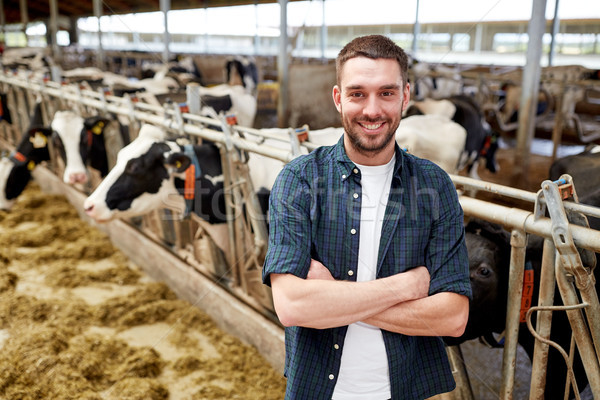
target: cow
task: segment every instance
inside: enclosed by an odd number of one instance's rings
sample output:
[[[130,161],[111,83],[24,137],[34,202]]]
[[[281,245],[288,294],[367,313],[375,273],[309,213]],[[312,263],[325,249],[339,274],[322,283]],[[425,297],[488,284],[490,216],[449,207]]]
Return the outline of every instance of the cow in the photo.
[[[52,142],[58,150],[65,163],[63,182],[70,184],[85,183],[88,179],[86,164],[99,171],[101,177],[107,176],[109,168],[108,159],[104,141],[104,133],[111,120],[107,118],[99,116],[84,118],[73,112],[68,111],[57,111],[51,123],[51,127],[55,134]]]
[[[418,157],[427,159],[435,163],[450,174],[457,174],[467,135],[466,130],[460,125],[441,115],[432,114],[430,115],[414,115],[409,117],[403,118],[396,132],[396,141],[401,148]]]
[[[231,86],[240,85],[244,87],[247,93],[252,94],[256,93],[258,82],[258,71],[254,59],[250,57],[235,56],[237,57],[231,57],[227,59],[225,68],[226,74],[225,82]]]
[[[463,92],[464,83],[462,77],[457,69],[439,64],[431,64],[417,60],[413,60],[410,66],[410,74],[413,78],[412,86],[414,91],[413,96],[416,99],[432,98],[437,99],[459,94]]]
[[[412,102],[405,112],[405,116],[420,115],[442,115],[461,125],[466,131],[466,138],[464,147],[457,170],[465,169],[471,178],[479,179],[478,168],[481,159],[485,158],[485,166],[490,172],[495,173],[500,169],[495,157],[498,146],[498,134],[492,131],[481,109],[472,97],[460,94],[437,100],[428,98],[422,101]]]
[[[138,137],[119,152],[116,164],[96,189],[84,202],[84,211],[97,222],[105,222],[118,218],[126,218],[143,215],[153,210],[166,207],[178,210],[184,214],[193,212],[210,224],[222,223],[226,221],[223,185],[223,175],[219,149],[215,144],[207,143],[200,145],[183,145],[174,140],[166,140],[164,131],[157,127],[146,124],[141,127]]]
[[[556,181],[562,174],[567,174],[571,175],[576,190],[579,196],[586,195],[595,191],[600,187],[600,145],[590,144],[581,153],[568,156],[555,160],[551,165],[549,169],[549,179]],[[600,205],[600,204],[591,204],[594,205]]]
[[[503,333],[505,326],[510,257],[510,234],[499,225],[478,219],[471,219],[465,228],[465,238],[468,254],[470,275],[473,297],[470,302],[469,319],[464,334],[458,338],[444,337],[446,345],[457,345],[467,340],[478,338],[495,347],[501,347],[493,333]],[[562,399],[566,380],[566,368],[563,357],[551,348],[547,365],[545,399]],[[526,254],[526,269],[533,269],[533,288],[531,304],[537,304],[538,300],[543,239],[533,235],[528,235]],[[571,329],[565,312],[553,312],[551,339],[568,351],[571,338]],[[532,360],[535,340],[525,323],[521,322],[519,330],[518,342]],[[580,356],[576,355],[574,365],[574,370],[579,390],[583,390],[588,382]],[[563,304],[556,289],[555,305]],[[533,316],[532,320],[534,328],[537,322]]]
[[[48,142],[53,132],[49,128],[37,127],[31,127],[22,137],[20,142],[14,151],[7,157],[0,158],[0,209],[5,210],[10,210],[16,199],[23,191],[31,178],[31,171],[41,162],[49,160]]]

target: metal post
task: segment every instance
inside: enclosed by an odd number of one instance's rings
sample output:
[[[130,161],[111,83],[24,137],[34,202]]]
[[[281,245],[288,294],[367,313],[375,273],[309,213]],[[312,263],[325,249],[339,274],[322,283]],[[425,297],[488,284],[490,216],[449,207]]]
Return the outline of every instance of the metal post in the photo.
[[[420,34],[419,13],[419,0],[416,0],[416,11],[415,22],[413,26],[413,35],[412,50],[412,54],[413,58],[416,57],[418,46],[418,39]]]
[[[28,43],[26,31],[28,22],[29,22],[28,12],[27,1],[25,0],[20,0],[19,2],[19,6],[21,18],[22,27],[23,33],[25,37],[26,45],[26,47]],[[4,20],[0,23],[4,26],[5,23]],[[2,13],[3,15],[3,10]]]
[[[4,0],[0,0],[0,32],[2,35],[2,40],[6,40],[5,33],[5,29],[6,23],[5,19],[4,6]]]
[[[163,63],[168,63],[170,57],[169,53],[170,35],[168,27],[168,12],[170,11],[171,1],[169,0],[160,0],[160,8],[164,18],[164,46],[162,55],[162,59]]]
[[[254,10],[255,8],[255,25],[254,46],[254,53],[255,55],[259,55],[260,42],[259,31],[259,18],[258,7],[258,3],[259,2],[255,1]]]
[[[538,306],[549,306],[553,305],[554,294],[555,290],[555,274],[554,269],[556,261],[554,242],[550,239],[545,239],[544,242],[538,302]],[[538,399],[540,400],[544,399],[544,392],[546,380],[546,372],[548,359],[549,345],[536,340],[534,350],[530,387],[530,400]],[[550,338],[552,315],[552,311],[539,311],[537,317],[536,330],[540,336],[546,339]]]
[[[321,47],[321,57],[324,63],[326,60],[327,38],[328,33],[327,28],[326,21],[326,17],[325,0],[322,0],[322,14],[321,37],[320,43]]]
[[[57,0],[50,0],[49,7],[50,5],[50,24],[49,22],[50,27],[49,31],[52,44],[52,53],[55,58],[60,58],[60,50],[57,42],[58,22],[58,9]]]
[[[567,314],[578,349],[581,355],[581,359],[593,394],[596,399],[600,394],[600,367],[597,354],[584,317],[580,309],[568,310]],[[564,265],[557,263],[556,268],[556,277],[560,293],[565,306],[581,304],[574,287],[567,277]],[[587,303],[586,311],[588,311],[588,317],[591,324],[597,323],[598,318],[589,318],[593,315],[597,317],[597,310],[588,310],[598,305],[598,298],[593,286],[589,292],[593,292],[595,296],[595,302]],[[584,303],[586,299],[582,295]]]
[[[537,107],[537,99],[539,88],[539,81],[541,73],[540,61],[542,54],[542,39],[545,29],[545,16],[546,0],[533,0],[532,15],[529,25],[528,32],[529,40],[527,50],[527,63],[523,69],[522,88],[518,121],[517,142],[516,150],[514,160],[514,167],[513,182],[516,186],[527,184],[528,179],[530,152],[531,143],[534,133],[535,116]]]
[[[522,294],[523,290],[523,281],[525,260],[526,244],[527,239],[524,231],[514,229],[511,234],[511,249],[508,293],[505,338],[505,344],[503,353],[502,368],[502,384],[500,392],[502,399],[512,399],[514,384],[516,357],[518,341],[519,321]]]
[[[552,30],[550,47],[548,57],[548,67],[553,65],[556,43],[556,36],[559,30],[560,20],[558,16],[559,0],[556,1],[552,26]]]
[[[96,64],[99,69],[104,70],[105,63],[104,50],[102,44],[102,31],[100,21],[102,14],[102,4],[101,0],[93,0],[93,5],[94,15],[97,19],[98,27],[98,51],[96,57]]]
[[[278,68],[279,93],[278,100],[278,123],[279,127],[283,127],[287,126],[288,103],[289,79],[289,63],[287,47],[288,49],[287,20],[287,0],[279,0],[280,10],[280,27],[279,50],[278,60],[277,64]]]

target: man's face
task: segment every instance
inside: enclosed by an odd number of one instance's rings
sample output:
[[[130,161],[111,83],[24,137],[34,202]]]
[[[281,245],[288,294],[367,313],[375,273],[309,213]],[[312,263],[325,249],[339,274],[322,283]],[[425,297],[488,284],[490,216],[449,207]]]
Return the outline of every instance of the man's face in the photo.
[[[363,57],[357,57],[347,61],[342,69],[340,85],[333,88],[333,98],[337,109],[341,116],[343,126],[351,149],[347,149],[358,153],[363,156],[373,157],[385,149],[392,152],[395,133],[400,123],[402,111],[406,108],[409,98],[409,85],[403,86],[398,62],[393,59],[371,59]]]

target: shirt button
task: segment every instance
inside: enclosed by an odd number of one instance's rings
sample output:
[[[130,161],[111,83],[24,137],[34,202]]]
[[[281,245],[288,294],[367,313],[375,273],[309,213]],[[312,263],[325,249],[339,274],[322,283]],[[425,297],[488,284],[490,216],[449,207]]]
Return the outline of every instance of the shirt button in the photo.
[[[352,235],[356,234],[356,229],[352,228],[350,232],[351,232]]]
[[[354,274],[353,270],[349,270],[348,273],[349,276],[352,276]]]
[[[332,374],[330,374],[329,377],[330,380],[333,380],[334,379],[334,375]]]
[[[344,173],[342,176],[342,179],[346,179],[346,175]]]
[[[338,344],[334,344],[334,349],[337,350],[339,349],[339,345]]]
[[[357,199],[359,197],[358,193],[354,193],[353,196],[354,199]]]
[[[354,168],[353,171],[355,174],[358,174],[359,170],[356,168]]]

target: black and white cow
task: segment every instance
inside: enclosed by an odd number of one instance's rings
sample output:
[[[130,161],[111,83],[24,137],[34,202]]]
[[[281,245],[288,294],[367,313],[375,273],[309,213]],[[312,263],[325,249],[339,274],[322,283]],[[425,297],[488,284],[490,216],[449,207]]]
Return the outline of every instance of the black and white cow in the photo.
[[[499,346],[493,333],[502,333],[505,328],[510,256],[510,234],[498,225],[484,221],[473,219],[465,228],[465,235],[469,259],[470,275],[473,297],[470,303],[469,319],[464,334],[457,338],[443,338],[447,345],[456,345],[471,339],[482,338],[489,344]],[[545,393],[545,399],[562,399],[566,380],[566,368],[563,357],[551,347],[549,354]],[[529,234],[526,252],[526,269],[533,269],[533,289],[531,304],[537,304],[538,300],[543,239]],[[551,339],[568,351],[571,338],[571,328],[565,312],[553,312]],[[520,324],[518,342],[532,360],[535,341],[524,322]],[[574,370],[579,390],[583,390],[588,382],[580,357],[576,356],[574,364]],[[557,289],[554,303],[559,306],[562,302]],[[535,328],[535,316],[531,319]]]
[[[63,181],[68,184],[85,183],[88,179],[86,164],[99,171],[102,178],[108,173],[109,167],[104,135],[110,119],[97,116],[84,118],[71,111],[56,111],[51,124],[52,129],[56,134],[53,141],[65,163]]]
[[[28,130],[23,136],[15,151],[11,153],[9,157],[3,157],[0,161],[0,209],[9,210],[18,196],[22,193],[31,178],[31,172],[37,164],[49,160],[48,141],[53,133],[49,128],[33,127]]]
[[[228,59],[225,66],[226,74],[226,81],[230,86],[242,85],[248,93],[253,94],[255,93],[258,83],[258,71],[254,59],[250,57],[237,56]]]
[[[116,164],[96,189],[84,202],[85,212],[97,222],[105,222],[117,218],[127,218],[142,215],[159,208],[171,208],[184,212],[193,212],[211,224],[225,222],[226,218],[224,200],[222,168],[219,149],[214,144],[190,145],[185,146],[174,141],[165,139],[165,132],[160,128],[150,125],[143,125],[137,138],[119,152]]]
[[[466,168],[471,177],[478,178],[477,170],[480,160],[484,158],[486,168],[493,173],[497,172],[499,168],[495,158],[497,147],[498,134],[492,132],[479,105],[468,95],[454,95],[444,99],[436,100],[430,98],[415,102],[406,110],[405,116],[420,115],[440,115],[450,119],[463,127],[466,131],[466,138],[458,169],[459,170]]]

